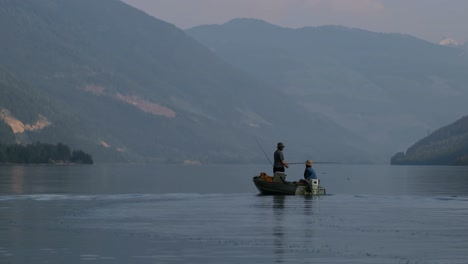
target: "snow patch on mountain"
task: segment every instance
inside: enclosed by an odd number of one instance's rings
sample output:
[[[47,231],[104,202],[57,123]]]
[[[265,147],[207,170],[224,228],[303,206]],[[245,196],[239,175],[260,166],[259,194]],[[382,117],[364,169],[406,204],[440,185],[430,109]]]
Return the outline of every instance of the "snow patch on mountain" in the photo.
[[[455,39],[446,37],[438,43],[443,46],[453,47],[457,47],[465,45],[464,44],[464,43]]]

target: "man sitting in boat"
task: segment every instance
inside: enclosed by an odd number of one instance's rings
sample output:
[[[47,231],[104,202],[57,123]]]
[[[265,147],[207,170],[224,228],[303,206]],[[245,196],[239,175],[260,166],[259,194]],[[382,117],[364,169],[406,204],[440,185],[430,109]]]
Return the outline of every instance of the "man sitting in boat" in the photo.
[[[311,160],[307,160],[305,164],[306,167],[304,173],[304,179],[306,180],[317,179],[317,176],[315,171],[312,167],[313,163]]]
[[[311,160],[307,160],[305,164],[304,179],[302,179],[298,182],[293,182],[297,185],[308,185],[311,180],[313,179],[317,179],[317,176],[315,171],[312,167],[313,163]]]

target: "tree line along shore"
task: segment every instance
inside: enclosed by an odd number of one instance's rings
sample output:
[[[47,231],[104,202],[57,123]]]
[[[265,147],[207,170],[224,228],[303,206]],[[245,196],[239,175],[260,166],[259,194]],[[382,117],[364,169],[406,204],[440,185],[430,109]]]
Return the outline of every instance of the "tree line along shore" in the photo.
[[[93,164],[93,160],[91,155],[81,150],[73,150],[67,145],[61,143],[55,144],[50,144],[37,142],[32,144],[23,145],[17,144],[0,144],[0,164]]]

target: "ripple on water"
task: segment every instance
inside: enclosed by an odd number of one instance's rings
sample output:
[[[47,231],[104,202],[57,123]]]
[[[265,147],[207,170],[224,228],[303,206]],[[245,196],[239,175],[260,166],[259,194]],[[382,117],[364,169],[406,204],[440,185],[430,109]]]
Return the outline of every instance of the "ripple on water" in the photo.
[[[137,200],[160,200],[164,201],[179,200],[195,199],[200,198],[209,198],[223,195],[221,194],[207,194],[185,193],[169,193],[167,194],[110,194],[88,195],[62,194],[42,194],[20,195],[0,195],[0,201],[32,200],[33,201],[59,201],[63,200],[86,201],[114,201]],[[10,207],[0,207],[0,209],[7,209]]]
[[[55,241],[80,241],[71,252],[56,251],[55,255],[68,256],[73,253],[82,261],[99,262],[107,259],[122,263],[121,257],[141,263],[166,262],[220,263],[251,262],[266,263],[281,262],[404,263],[465,263],[459,260],[468,257],[466,250],[468,246],[467,197],[433,197],[366,195],[336,195],[313,198],[290,196],[259,196],[252,194],[124,194],[120,195],[43,195],[9,196],[10,200],[33,200],[41,205],[41,213],[50,218],[26,218],[11,230],[15,235],[22,235],[23,227],[36,228],[55,235],[34,238],[46,243],[40,247],[43,257],[56,247],[49,245]],[[22,248],[18,247],[14,251],[0,248],[0,256],[21,252]],[[24,203],[25,211],[37,207],[37,203]],[[125,252],[116,252],[114,246],[127,248]],[[46,203],[46,201],[66,201],[58,203]],[[110,201],[100,203],[94,201]]]

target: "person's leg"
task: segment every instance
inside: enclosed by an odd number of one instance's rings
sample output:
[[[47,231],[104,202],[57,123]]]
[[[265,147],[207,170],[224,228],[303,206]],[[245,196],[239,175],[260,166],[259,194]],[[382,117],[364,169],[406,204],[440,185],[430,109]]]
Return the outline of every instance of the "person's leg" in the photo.
[[[285,168],[284,167],[282,168],[277,168],[273,167],[273,174],[276,172],[285,172]]]

